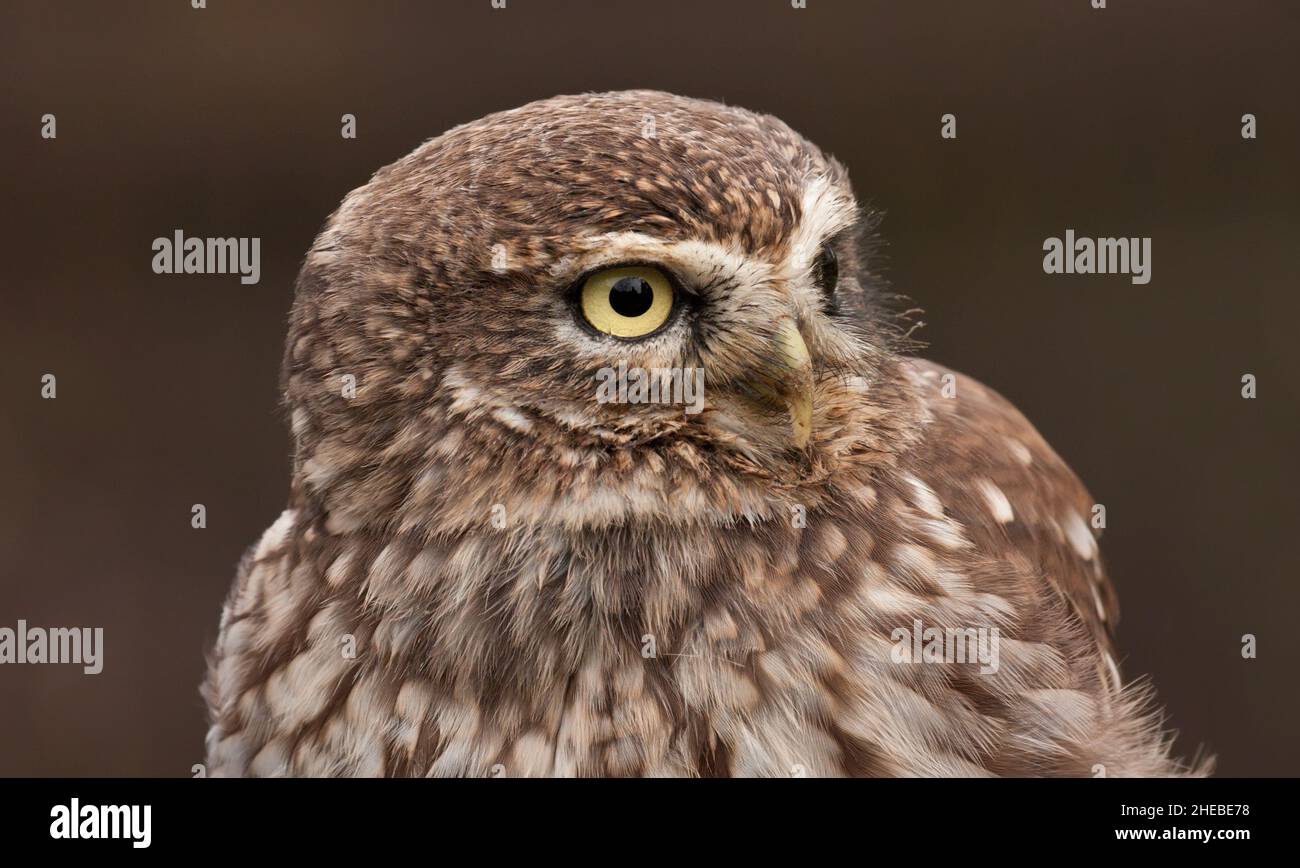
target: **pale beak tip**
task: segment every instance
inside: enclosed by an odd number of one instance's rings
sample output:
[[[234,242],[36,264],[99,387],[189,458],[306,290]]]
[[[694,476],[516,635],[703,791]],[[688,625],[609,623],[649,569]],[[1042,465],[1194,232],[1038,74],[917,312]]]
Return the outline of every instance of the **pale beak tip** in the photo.
[[[812,404],[811,395],[806,391],[790,397],[788,407],[791,418],[791,436],[792,442],[796,449],[804,449],[810,441],[812,430]]]
[[[786,403],[791,419],[792,444],[798,449],[804,449],[811,439],[813,406],[812,396],[811,357],[803,337],[793,320],[785,320],[778,334],[778,343],[784,363],[791,377],[786,396]]]

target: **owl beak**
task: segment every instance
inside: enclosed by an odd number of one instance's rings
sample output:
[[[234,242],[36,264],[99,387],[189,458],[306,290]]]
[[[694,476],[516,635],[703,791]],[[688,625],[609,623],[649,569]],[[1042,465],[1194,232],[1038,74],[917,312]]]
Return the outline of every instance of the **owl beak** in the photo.
[[[773,352],[744,384],[752,400],[766,408],[783,409],[789,413],[792,445],[799,450],[805,448],[810,440],[812,427],[813,395],[812,360],[806,344],[794,320],[787,317],[780,320],[773,344]]]

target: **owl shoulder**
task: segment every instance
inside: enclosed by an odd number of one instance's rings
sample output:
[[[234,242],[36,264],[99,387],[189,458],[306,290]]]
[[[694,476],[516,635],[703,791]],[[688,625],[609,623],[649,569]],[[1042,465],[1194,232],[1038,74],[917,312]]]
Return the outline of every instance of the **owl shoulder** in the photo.
[[[995,391],[973,379],[929,361],[909,358],[902,367],[918,392],[923,409],[919,442],[905,458],[906,471],[925,481],[950,518],[954,519],[982,554],[1023,564],[1027,575],[1047,583],[1103,648],[1109,650],[1118,613],[1117,599],[1102,560],[1098,544],[1105,510],[1097,503],[1077,476],[1016,407]]]

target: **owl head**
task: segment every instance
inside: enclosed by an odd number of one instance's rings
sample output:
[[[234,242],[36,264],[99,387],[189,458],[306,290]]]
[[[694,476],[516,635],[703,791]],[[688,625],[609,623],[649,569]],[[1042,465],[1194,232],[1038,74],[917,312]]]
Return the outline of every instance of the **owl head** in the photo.
[[[310,250],[299,278],[285,360],[284,385],[296,440],[295,491],[335,532],[376,525],[436,535],[492,520],[583,527],[650,521],[756,521],[798,503],[811,505],[836,481],[847,484],[891,449],[890,411],[901,398],[891,376],[898,329],[882,311],[872,265],[872,220],[857,203],[843,167],[774,117],[650,90],[556,97],[481,118],[430,140],[346,197]]]

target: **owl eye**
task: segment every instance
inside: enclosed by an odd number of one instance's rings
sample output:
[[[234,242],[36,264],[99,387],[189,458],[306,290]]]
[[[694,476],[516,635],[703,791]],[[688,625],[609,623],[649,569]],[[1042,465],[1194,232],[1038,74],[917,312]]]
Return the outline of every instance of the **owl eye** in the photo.
[[[622,338],[644,337],[658,330],[667,320],[673,308],[674,296],[672,284],[664,273],[652,267],[633,266],[613,268],[597,272],[586,278],[581,288],[579,300],[582,313],[587,322],[598,331]]]
[[[814,280],[822,291],[829,305],[833,307],[835,291],[838,281],[839,272],[838,259],[834,249],[829,242],[822,246],[814,266]]]

